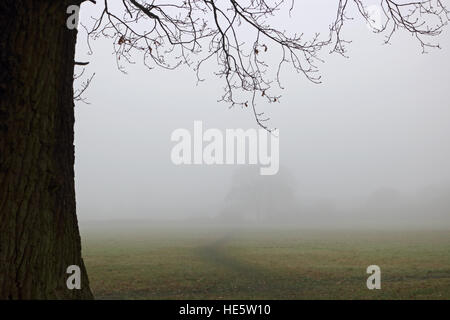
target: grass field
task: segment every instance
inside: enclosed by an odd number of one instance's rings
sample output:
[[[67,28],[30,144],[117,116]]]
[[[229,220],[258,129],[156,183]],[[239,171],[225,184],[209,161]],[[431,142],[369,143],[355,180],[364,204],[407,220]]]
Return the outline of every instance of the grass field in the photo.
[[[112,227],[83,227],[83,251],[92,289],[97,299],[450,299],[450,231],[321,231],[261,229],[249,229],[229,230],[218,228],[149,227],[145,225]],[[366,286],[366,267],[373,264],[381,267],[381,290],[368,290]]]

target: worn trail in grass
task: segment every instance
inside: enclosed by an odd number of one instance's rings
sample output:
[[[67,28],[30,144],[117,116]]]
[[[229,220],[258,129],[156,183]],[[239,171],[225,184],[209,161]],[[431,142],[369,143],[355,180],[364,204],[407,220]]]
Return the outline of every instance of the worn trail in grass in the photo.
[[[368,231],[364,232],[346,231],[265,230],[229,230],[218,228],[201,229],[159,228],[140,225],[139,226],[96,229],[84,229],[84,256],[95,298],[122,299],[424,299],[430,298],[450,299],[450,231],[421,232],[403,231]],[[366,286],[366,267],[372,264],[380,265],[382,272],[382,290],[368,290]]]

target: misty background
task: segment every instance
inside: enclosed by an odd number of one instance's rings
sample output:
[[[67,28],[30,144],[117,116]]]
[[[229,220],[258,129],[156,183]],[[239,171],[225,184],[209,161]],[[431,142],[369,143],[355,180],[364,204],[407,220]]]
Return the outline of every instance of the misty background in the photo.
[[[137,56],[135,64],[126,65],[126,75],[118,70],[110,39],[100,39],[91,43],[94,54],[89,56],[84,29],[80,28],[77,49],[77,61],[89,61],[85,75],[96,74],[84,96],[91,104],[77,103],[75,133],[76,159],[75,163],[77,208],[80,222],[131,219],[217,222],[225,224],[238,222],[294,224],[309,227],[352,226],[385,227],[389,226],[450,227],[450,37],[447,29],[435,40],[441,44],[442,50],[430,49],[428,54],[421,54],[420,44],[408,34],[397,32],[389,45],[383,45],[384,36],[372,33],[359,16],[344,27],[344,36],[353,41],[348,47],[349,59],[328,54],[329,48],[323,49],[321,56],[326,62],[319,65],[323,83],[316,85],[285,67],[282,77],[283,86],[281,103],[269,104],[259,103],[257,107],[271,118],[270,125],[280,130],[280,170],[277,176],[259,176],[259,166],[225,165],[174,165],[169,156],[175,143],[169,140],[174,129],[185,128],[192,131],[194,120],[202,120],[204,128],[258,128],[250,109],[232,108],[217,101],[223,93],[223,81],[215,77],[213,63],[204,68],[202,74],[207,80],[197,85],[195,73],[183,66],[173,71],[158,69],[148,70]],[[305,1],[304,19],[280,20],[288,30],[303,31],[307,34],[327,30],[336,12],[335,5],[324,6],[322,2]],[[83,4],[79,21],[88,23],[97,10],[93,4]]]

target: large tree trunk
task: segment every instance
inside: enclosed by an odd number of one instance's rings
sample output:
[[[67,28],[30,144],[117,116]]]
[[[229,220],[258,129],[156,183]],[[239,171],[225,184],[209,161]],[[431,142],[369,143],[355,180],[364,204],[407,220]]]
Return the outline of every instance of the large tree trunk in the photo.
[[[81,254],[81,246],[75,207],[74,174],[74,132],[73,74],[76,31],[66,28],[68,0],[1,0],[0,5],[0,29],[2,33],[0,40],[0,299],[61,299],[92,298]],[[81,289],[69,290],[66,285],[67,277],[66,270],[69,265],[78,265],[81,269]],[[73,5],[78,1],[70,1]]]

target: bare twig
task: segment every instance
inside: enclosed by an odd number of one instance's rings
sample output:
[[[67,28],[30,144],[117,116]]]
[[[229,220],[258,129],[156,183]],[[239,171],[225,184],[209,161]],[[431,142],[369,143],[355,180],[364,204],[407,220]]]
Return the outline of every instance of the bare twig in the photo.
[[[346,56],[346,45],[350,42],[342,38],[342,32],[345,22],[350,19],[348,12],[349,3],[353,3],[365,21],[371,22],[371,18],[362,0],[337,0],[337,15],[330,28],[330,34],[323,37],[318,33],[306,40],[304,34],[290,33],[269,23],[271,17],[275,16],[285,9],[291,14],[294,9],[294,1],[276,0],[272,1],[262,0],[227,1],[202,0],[165,1],[123,0],[119,3],[114,2],[114,11],[108,0],[104,0],[101,14],[96,18],[93,26],[88,30],[88,39],[93,39],[103,36],[113,39],[114,52],[119,70],[125,72],[123,62],[134,63],[135,52],[142,52],[144,65],[151,69],[157,66],[171,70],[183,65],[191,66],[196,72],[198,81],[204,80],[200,75],[201,67],[210,60],[214,60],[218,67],[215,74],[224,80],[224,93],[220,99],[234,106],[245,108],[251,106],[257,123],[267,130],[272,131],[267,125],[269,118],[256,109],[256,98],[262,98],[271,103],[280,101],[280,95],[274,92],[274,83],[282,89],[280,77],[283,66],[288,65],[314,83],[321,83],[316,63],[320,61],[319,53],[323,47],[331,45],[331,51]],[[449,20],[449,12],[441,0],[424,0],[408,1],[380,0],[380,8],[385,16],[381,29],[374,32],[386,32],[386,42],[390,41],[394,32],[401,29],[410,33],[418,40],[424,53],[427,48],[435,47],[440,48],[438,44],[428,42],[428,38],[438,35]],[[273,77],[269,71],[273,66],[265,62],[270,54],[278,54],[279,58]]]

